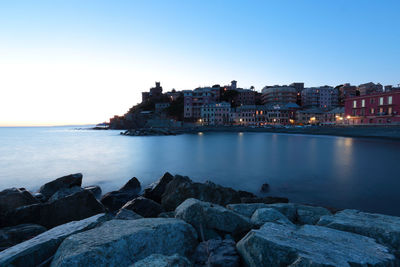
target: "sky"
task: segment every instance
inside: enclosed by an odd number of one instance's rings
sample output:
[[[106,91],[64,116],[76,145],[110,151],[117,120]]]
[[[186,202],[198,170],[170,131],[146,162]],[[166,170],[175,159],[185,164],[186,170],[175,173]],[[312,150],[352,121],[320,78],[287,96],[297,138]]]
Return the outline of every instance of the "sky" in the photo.
[[[261,1],[205,0],[158,1],[120,0],[107,1],[95,0],[58,0],[44,1],[0,0],[0,126],[64,125],[71,124],[91,124],[107,121],[111,116],[123,114],[131,107],[141,101],[141,93],[153,86],[155,81],[160,81],[165,91],[189,89],[216,84],[229,84],[231,80],[236,79],[239,87],[248,88],[253,85],[259,91],[266,85],[287,84],[294,82],[304,82],[306,87],[325,85],[333,86],[347,82],[358,85],[367,82],[379,82],[384,85],[400,83],[400,0],[265,0]]]

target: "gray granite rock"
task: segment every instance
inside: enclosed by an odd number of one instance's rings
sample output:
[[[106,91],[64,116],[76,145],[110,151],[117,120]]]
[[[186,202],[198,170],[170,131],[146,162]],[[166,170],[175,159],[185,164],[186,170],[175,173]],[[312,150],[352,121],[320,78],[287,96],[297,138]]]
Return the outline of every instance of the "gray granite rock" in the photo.
[[[59,178],[47,183],[44,185],[39,189],[39,193],[43,194],[47,199],[49,198],[55,193],[61,189],[68,188],[76,186],[80,187],[82,183],[82,179],[83,175],[80,173],[75,173],[77,174],[72,174],[65,176]]]
[[[34,204],[39,203],[39,200],[34,197],[30,192],[22,188],[21,189],[15,188],[9,188],[11,189],[6,189],[0,192],[0,216],[16,209],[22,206]]]
[[[116,213],[115,219],[124,220],[133,220],[140,219],[144,218],[140,215],[131,210],[121,208],[117,214]]]
[[[201,232],[206,233],[206,230],[220,231],[226,233],[239,233],[247,231],[252,228],[252,224],[248,218],[223,207],[218,205],[191,198],[186,200],[176,208],[176,218],[179,218],[189,223],[195,227],[201,237]],[[204,236],[205,240],[210,239],[210,237]]]
[[[13,246],[24,241],[34,237],[48,230],[44,227],[40,225],[34,224],[22,224],[16,226],[1,228],[0,231],[0,251]]]
[[[100,213],[104,213],[105,210],[102,204],[98,201],[95,198],[90,192],[82,191],[51,202],[43,203],[20,207],[13,211],[9,212],[2,223],[10,226],[27,223],[32,223],[41,225],[49,229],[50,228],[72,221],[81,220]]]
[[[67,188],[63,188],[54,193],[48,200],[49,202],[57,200],[68,196],[76,193],[79,192],[83,191],[83,189],[79,186],[72,186],[74,187]]]
[[[96,185],[90,185],[92,186],[87,186],[83,187],[83,190],[86,190],[90,192],[94,195],[96,199],[100,199],[102,194],[102,190],[100,186]]]
[[[269,222],[273,222],[281,224],[292,225],[292,222],[285,216],[281,213],[275,209],[271,208],[260,208],[262,209],[257,209],[253,214],[251,218],[251,222],[256,226],[262,226],[264,223]]]
[[[118,211],[121,207],[131,200],[137,197],[141,189],[141,186],[139,180],[135,177],[133,177],[122,187],[118,190],[109,192],[102,196],[101,201],[101,202],[109,211],[114,212]]]
[[[323,216],[317,224],[320,225],[344,231],[355,233],[373,238],[378,242],[387,246],[395,250],[398,255],[400,252],[400,217],[391,216],[379,214],[367,213],[356,210],[351,210],[347,209],[336,213],[335,215],[329,216]]]
[[[241,204],[230,204],[226,206],[229,209],[235,212],[245,216],[247,217],[251,217],[256,210],[262,208],[268,208],[268,205],[263,203],[243,203]]]
[[[159,180],[151,184],[144,190],[143,195],[146,198],[151,199],[156,202],[161,203],[161,199],[163,194],[165,191],[167,185],[171,180],[172,182],[173,177],[170,173],[166,172]]]
[[[240,259],[239,255],[237,251],[235,242],[231,239],[219,240],[212,239],[207,241],[201,242],[193,254],[192,259],[196,267],[240,267]]]
[[[266,223],[258,230],[252,230],[241,240],[237,244],[237,248],[247,266],[253,267],[272,266],[338,266],[342,267],[359,266],[396,266],[396,260],[386,247],[377,243],[374,239],[355,234],[324,227],[312,225],[305,225],[301,227],[291,226],[272,223]]]
[[[331,215],[331,213],[328,209],[321,207],[312,206],[304,205],[293,203],[279,203],[273,204],[268,205],[269,208],[273,208],[285,215],[288,219],[294,223],[299,224],[316,224],[319,220],[321,216],[327,215]]]
[[[0,252],[0,266],[18,266],[31,267],[37,266],[49,259],[56,251],[58,247],[65,238],[75,233],[90,229],[104,222],[108,217],[103,214],[99,214],[80,221],[75,221],[56,227],[37,236]]]
[[[122,208],[123,209],[131,210],[140,215],[147,218],[156,217],[162,212],[163,212],[163,209],[160,204],[150,199],[148,199],[144,197],[137,197],[132,200],[126,203]]]
[[[187,258],[182,256],[178,254],[173,254],[175,255],[168,256],[160,254],[153,254],[144,259],[139,261],[132,265],[132,267],[192,267],[193,265]]]
[[[63,241],[54,257],[51,266],[95,266],[99,267],[104,266],[128,266],[153,254],[173,255],[177,253],[180,255],[185,256],[191,253],[197,245],[197,235],[192,226],[181,220],[176,219],[158,218],[145,218],[147,219],[129,220],[112,220],[105,223],[101,226],[69,237]]]

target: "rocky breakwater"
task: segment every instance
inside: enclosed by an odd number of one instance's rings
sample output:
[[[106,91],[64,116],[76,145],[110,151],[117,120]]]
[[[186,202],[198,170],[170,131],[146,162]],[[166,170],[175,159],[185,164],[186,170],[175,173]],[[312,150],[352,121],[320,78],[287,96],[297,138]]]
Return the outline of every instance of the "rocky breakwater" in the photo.
[[[139,129],[134,129],[126,130],[125,132],[121,132],[121,135],[132,136],[159,136],[172,135],[176,135],[180,133],[180,132],[173,130],[169,128],[143,128]]]
[[[211,182],[195,183],[188,177],[166,173],[157,181],[142,190],[139,180],[133,177],[118,190],[99,196],[100,187],[81,188],[82,175],[78,174],[62,177],[45,185],[35,194],[23,189],[8,189],[0,192],[0,199],[8,199],[0,204],[1,216],[0,243],[8,236],[14,238],[2,243],[7,248],[0,252],[0,266],[184,266],[226,266],[230,267],[251,266],[399,266],[400,217],[345,210],[335,213],[325,208],[291,203],[287,199],[274,197],[260,198],[251,193],[217,185]],[[16,232],[20,233],[19,237],[14,236]]]

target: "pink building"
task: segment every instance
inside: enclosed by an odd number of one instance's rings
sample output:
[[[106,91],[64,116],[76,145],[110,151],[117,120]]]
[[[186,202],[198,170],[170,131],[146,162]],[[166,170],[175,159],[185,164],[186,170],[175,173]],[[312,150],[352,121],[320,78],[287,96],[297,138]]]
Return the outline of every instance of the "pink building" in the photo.
[[[201,118],[201,109],[203,105],[218,102],[220,93],[218,88],[213,88],[207,87],[205,88],[198,88],[194,90],[183,90],[184,100],[184,118],[187,119],[197,120]]]
[[[390,92],[374,93],[367,95],[359,96],[345,99],[345,116],[349,123],[350,124],[400,124],[400,90],[388,91]]]

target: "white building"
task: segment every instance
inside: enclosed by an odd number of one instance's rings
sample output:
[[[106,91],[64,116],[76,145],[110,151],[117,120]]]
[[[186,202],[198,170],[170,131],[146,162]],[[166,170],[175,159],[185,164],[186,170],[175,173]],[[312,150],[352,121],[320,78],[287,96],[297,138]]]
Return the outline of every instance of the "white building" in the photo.
[[[228,125],[233,123],[233,114],[230,103],[224,102],[220,103],[204,104],[201,108],[201,118],[199,122],[204,125]]]

